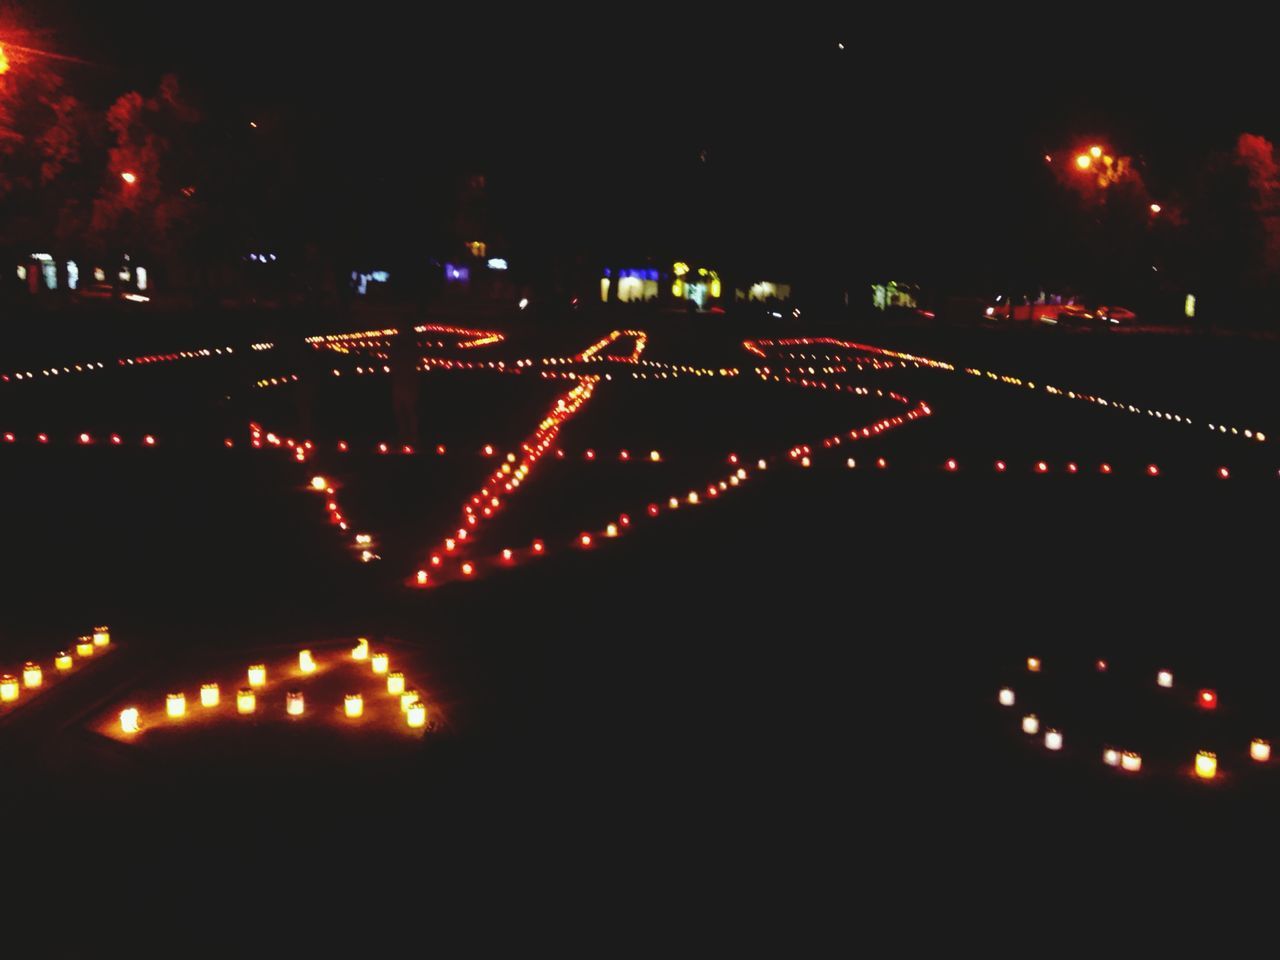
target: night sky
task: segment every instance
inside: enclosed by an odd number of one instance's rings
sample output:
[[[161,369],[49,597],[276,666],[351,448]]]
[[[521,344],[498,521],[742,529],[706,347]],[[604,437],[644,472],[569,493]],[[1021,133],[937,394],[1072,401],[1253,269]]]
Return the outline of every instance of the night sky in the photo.
[[[319,209],[338,210],[359,246],[381,253],[421,239],[425,222],[442,222],[459,175],[481,170],[516,253],[593,251],[594,255],[724,257],[775,269],[943,278],[998,276],[1025,245],[1018,235],[1038,228],[1030,211],[1048,187],[1041,155],[1097,138],[1139,159],[1152,190],[1173,189],[1210,151],[1227,147],[1242,130],[1280,136],[1270,58],[1250,50],[1242,26],[1207,31],[1203,24],[1149,23],[1073,10],[1066,26],[988,18],[890,15],[805,23],[641,8],[579,16],[510,16],[496,8],[412,15],[394,4],[364,3],[339,16],[250,3],[97,5],[59,2],[29,6],[26,21],[47,25],[47,46],[83,57],[94,65],[68,68],[76,84],[109,95],[132,86],[151,90],[161,72],[175,71],[212,120],[235,127],[255,118],[299,156],[299,174]]]

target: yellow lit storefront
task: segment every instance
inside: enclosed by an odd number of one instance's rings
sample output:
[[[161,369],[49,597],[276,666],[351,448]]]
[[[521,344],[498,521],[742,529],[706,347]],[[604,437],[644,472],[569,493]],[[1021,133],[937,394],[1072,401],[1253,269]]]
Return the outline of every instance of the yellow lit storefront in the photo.
[[[673,264],[671,294],[678,301],[693,302],[698,310],[706,310],[719,305],[722,294],[722,283],[717,271],[704,267],[692,268],[687,262],[678,261]]]

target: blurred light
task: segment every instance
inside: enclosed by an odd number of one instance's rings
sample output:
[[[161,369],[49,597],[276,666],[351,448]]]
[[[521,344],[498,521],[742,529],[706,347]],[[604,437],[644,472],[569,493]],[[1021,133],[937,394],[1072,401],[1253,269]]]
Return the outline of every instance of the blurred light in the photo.
[[[1042,664],[1040,659],[1036,657],[1028,657],[1026,663],[1027,668],[1029,672],[1040,672]]]
[[[1089,149],[1089,155],[1094,159],[1099,159],[1102,155],[1102,147],[1095,145]]]
[[[207,683],[202,685],[200,693],[200,701],[202,706],[208,708],[214,707],[218,705],[220,701],[220,689],[218,683]]]
[[[405,678],[403,672],[393,672],[387,675],[386,684],[387,693],[398,696],[403,693],[405,688]]]
[[[313,673],[316,669],[316,664],[309,649],[300,650],[298,657],[299,669],[306,674]]]
[[[1039,731],[1040,727],[1038,717],[1034,714],[1028,714],[1022,718],[1022,729],[1025,734],[1032,735],[1036,735]]]
[[[24,664],[22,677],[23,685],[27,688],[37,688],[42,686],[43,682],[43,674],[41,666],[33,662],[28,662]]]
[[[1016,696],[1013,690],[1009,688],[1002,688],[999,692],[999,702],[1001,706],[1009,707],[1015,705],[1016,701]]]
[[[1209,780],[1214,779],[1217,774],[1217,758],[1215,753],[1208,751],[1202,751],[1196,754],[1194,769],[1196,776],[1202,779]]]
[[[1108,747],[1104,749],[1103,756],[1104,764],[1113,767],[1118,767],[1121,761],[1120,752],[1113,748]]]
[[[351,652],[352,659],[358,661],[363,661],[368,659],[369,655],[369,646],[367,638],[360,637]]]
[[[247,671],[248,681],[251,687],[260,687],[265,685],[266,681],[266,667],[262,664],[256,664],[250,666]]]
[[[1081,154],[1076,157],[1076,164],[1079,169],[1086,170],[1091,166],[1092,160],[1088,154]]]
[[[20,688],[17,678],[8,674],[0,676],[0,702],[14,702],[19,698]]]
[[[237,710],[241,715],[254,713],[256,709],[256,696],[253,690],[249,688],[241,688],[237,694]]]
[[[139,732],[139,712],[137,708],[130,707],[125,709],[120,712],[119,717],[121,732],[130,734]]]
[[[1173,687],[1173,675],[1171,671],[1165,670],[1160,670],[1157,675],[1157,683],[1159,687],[1168,689]]]
[[[1204,689],[1199,692],[1197,701],[1199,706],[1203,709],[1208,710],[1215,710],[1218,704],[1218,700],[1216,692],[1208,689]]]
[[[1271,757],[1271,746],[1269,741],[1261,739],[1255,739],[1251,742],[1250,751],[1251,759],[1257,762],[1268,762]]]
[[[171,718],[180,718],[184,716],[186,711],[185,695],[182,693],[169,693],[166,698],[166,713]]]
[[[1121,757],[1121,765],[1122,769],[1128,772],[1140,772],[1142,764],[1142,759],[1140,754],[1130,751],[1125,751]]]
[[[1054,729],[1050,729],[1045,732],[1044,743],[1046,748],[1052,751],[1060,751],[1063,745],[1063,736],[1060,731]]]
[[[126,171],[121,173],[121,179],[127,184],[132,185],[136,183],[138,177],[132,172]]]
[[[1152,214],[1159,214],[1162,210],[1161,204],[1156,203],[1151,203],[1149,209]]]
[[[420,702],[420,696],[417,690],[405,690],[400,696],[400,708],[402,712],[407,713],[408,709],[415,703]]]
[[[371,656],[371,664],[372,672],[377,675],[383,675],[387,674],[389,667],[389,656],[385,653],[376,653]]]
[[[55,666],[57,670],[63,672],[71,670],[73,666],[73,658],[67,652],[63,651],[58,653],[55,659]]]
[[[408,726],[412,728],[421,728],[425,726],[426,720],[426,705],[419,701],[413,704],[409,707],[406,715]]]
[[[361,694],[355,694],[347,694],[344,699],[344,707],[346,718],[357,718],[363,715],[363,699]]]
[[[305,707],[304,695],[301,691],[293,690],[286,693],[286,710],[289,716],[299,716],[303,714]]]

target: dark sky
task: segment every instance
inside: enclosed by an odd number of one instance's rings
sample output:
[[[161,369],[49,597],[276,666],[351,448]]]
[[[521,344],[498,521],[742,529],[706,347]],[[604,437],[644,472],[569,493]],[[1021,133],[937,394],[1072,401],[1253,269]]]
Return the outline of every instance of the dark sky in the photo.
[[[364,2],[326,13],[319,4],[219,3],[29,4],[25,18],[47,29],[48,46],[93,61],[75,76],[107,96],[129,87],[152,88],[160,73],[174,71],[218,123],[263,118],[302,155],[303,176],[321,207],[338,197],[359,206],[363,243],[408,243],[465,169],[485,171],[513,239],[524,248],[609,249],[628,256],[688,249],[690,257],[726,255],[794,266],[799,260],[900,272],[961,271],[1010,256],[1009,230],[1033,191],[1044,188],[1040,155],[1097,138],[1141,159],[1151,185],[1174,184],[1210,151],[1225,146],[1242,130],[1280,136],[1280,109],[1273,104],[1277,75],[1261,29],[1124,15],[1062,5],[1048,12],[940,17],[930,9],[790,23],[773,7],[736,13],[632,7],[620,12],[509,14],[498,4],[441,13],[438,7]]]

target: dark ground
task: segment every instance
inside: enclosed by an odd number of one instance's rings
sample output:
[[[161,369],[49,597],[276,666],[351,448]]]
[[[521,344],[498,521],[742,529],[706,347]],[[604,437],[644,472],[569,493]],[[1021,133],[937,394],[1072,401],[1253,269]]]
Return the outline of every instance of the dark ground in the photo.
[[[966,893],[1004,910],[999,873],[1034,899],[1023,878],[1047,874],[1064,881],[1073,862],[1095,883],[1120,885],[1133,857],[1232,851],[1269,822],[1280,776],[1244,760],[1250,736],[1280,737],[1272,611],[1274,444],[1254,445],[939,372],[868,373],[934,405],[936,416],[875,441],[818,455],[813,470],[781,466],[717,503],[654,520],[592,553],[558,548],[544,562],[424,593],[398,586],[488,465],[460,449],[526,434],[559,386],[483,374],[429,375],[423,394],[424,441],[438,436],[460,453],[441,460],[326,454],[304,469],[276,454],[220,449],[228,411],[209,404],[220,376],[251,379],[249,355],[0,391],[0,430],[155,432],[160,450],[0,446],[5,498],[0,653],[21,659],[105,621],[132,660],[371,633],[422,646],[454,723],[423,750],[361,758],[322,741],[283,755],[245,739],[245,766],[198,755],[154,769],[113,770],[60,710],[6,736],[2,819],[26,824],[20,844],[48,851],[57,827],[93,808],[98,823],[75,855],[223,846],[269,863],[276,844],[307,861],[327,856],[299,839],[347,830],[388,841],[430,871],[458,856],[457,885],[567,876],[604,917],[642,903],[715,926],[759,905],[798,901],[817,913],[913,903],[944,893],[950,909],[966,913]],[[873,420],[869,401],[746,382],[618,383],[565,429],[564,447],[662,448],[665,465],[549,464],[512,507],[491,547],[543,535],[550,545],[717,475],[724,453],[774,451]],[[1158,397],[1193,415],[1219,396],[1227,413],[1248,393],[1266,403],[1270,356],[1255,344],[1151,342],[1069,338],[1014,339],[858,329],[855,338],[1038,377],[1061,367],[1061,385],[1112,389],[1125,400]],[[747,363],[739,331],[652,318],[649,359]],[[355,564],[302,484],[313,469],[341,478],[344,510],[387,538],[381,565]],[[319,396],[320,433],[347,418],[371,443],[392,432],[385,383],[371,380]],[[1181,687],[1215,686],[1224,704],[1217,717],[1171,708],[1151,695],[1156,668],[1174,668]],[[1024,703],[1067,733],[1064,756],[1029,748],[1016,728]],[[1142,748],[1149,773],[1124,782],[1098,762],[1103,739]],[[1208,789],[1168,770],[1213,745],[1230,777]],[[281,392],[248,401],[266,426],[286,432],[292,404]],[[581,347],[614,324],[550,331],[544,339]],[[507,357],[556,352],[517,328]],[[1018,688],[1019,708],[1002,712],[994,695],[1005,682]],[[1029,653],[1044,657],[1046,673],[1029,683],[1021,663]],[[1280,434],[1274,401],[1248,418]],[[1105,679],[1088,671],[1098,655],[1114,665]],[[1056,467],[1043,478],[1029,468],[1041,456]],[[962,463],[956,476],[936,469],[950,455]],[[1060,472],[1069,458],[1086,468],[1076,477]],[[865,468],[880,453],[891,469]]]

